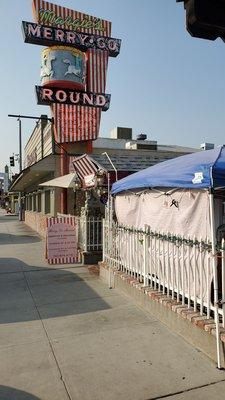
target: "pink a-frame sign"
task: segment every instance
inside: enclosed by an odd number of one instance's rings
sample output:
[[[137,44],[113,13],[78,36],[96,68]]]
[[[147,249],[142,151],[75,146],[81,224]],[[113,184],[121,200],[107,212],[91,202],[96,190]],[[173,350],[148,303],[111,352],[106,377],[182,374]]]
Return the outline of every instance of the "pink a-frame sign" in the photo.
[[[46,257],[49,264],[69,264],[78,262],[78,227],[76,221],[76,217],[70,216],[64,216],[66,217],[47,218],[47,224],[46,247]]]

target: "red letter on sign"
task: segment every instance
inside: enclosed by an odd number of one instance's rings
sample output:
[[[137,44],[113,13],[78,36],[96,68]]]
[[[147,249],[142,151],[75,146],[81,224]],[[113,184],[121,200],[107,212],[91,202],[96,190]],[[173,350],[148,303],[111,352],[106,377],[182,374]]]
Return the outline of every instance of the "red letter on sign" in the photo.
[[[41,29],[40,25],[38,25],[34,28],[30,23],[28,26],[28,35],[31,36],[41,37],[41,31],[40,27]]]
[[[60,102],[65,102],[67,98],[67,96],[66,92],[62,90],[58,90],[56,93],[56,95],[55,95],[57,100]]]
[[[86,104],[94,106],[93,105],[93,94],[83,93],[83,103]]]
[[[52,97],[51,97],[53,93],[54,92],[50,89],[44,88],[43,87],[41,92],[42,96],[43,101],[44,100],[48,100],[53,101]]]
[[[107,48],[106,47],[106,45],[104,39],[100,37],[101,38],[97,38],[97,42],[98,48],[103,49]]]
[[[75,41],[75,38],[76,36],[74,32],[67,32],[67,34],[66,39],[67,43],[73,43],[74,45]]]
[[[79,103],[80,99],[80,93],[70,92],[70,94],[69,98],[71,102],[71,103],[75,104]]]
[[[61,30],[57,29],[55,32],[55,39],[58,41],[64,42],[64,32]]]
[[[102,95],[97,95],[96,98],[96,106],[98,106],[102,107],[106,104],[106,100],[104,96]]]
[[[43,33],[43,37],[47,39],[52,39],[52,29],[49,27],[44,27]]]
[[[108,46],[109,50],[114,51],[118,51],[118,45],[117,41],[113,39],[109,39],[108,42]]]

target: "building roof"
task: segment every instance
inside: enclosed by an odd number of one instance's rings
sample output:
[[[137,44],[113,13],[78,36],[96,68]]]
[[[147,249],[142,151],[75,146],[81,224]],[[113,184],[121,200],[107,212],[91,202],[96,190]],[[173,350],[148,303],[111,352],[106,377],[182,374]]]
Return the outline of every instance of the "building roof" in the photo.
[[[126,143],[130,142],[137,143],[147,143],[151,144],[151,141],[147,140],[142,141],[138,141],[135,139],[119,139],[103,137],[98,137],[93,143],[93,150],[102,148],[107,149],[121,150],[126,148]],[[194,148],[185,146],[173,145],[163,145],[157,144],[157,150],[153,150],[156,151],[160,151],[169,152],[167,151],[183,153],[185,154],[187,153],[191,153],[201,150]],[[156,142],[154,141],[154,143],[158,143]],[[131,151],[133,150],[128,150]]]
[[[126,147],[127,142],[134,143],[150,144],[154,143],[148,140],[142,141],[124,139],[104,138],[100,137],[93,142],[93,152],[91,157],[109,171],[113,171],[113,168],[104,152],[106,151],[115,167],[119,171],[126,171],[135,172],[164,161],[183,155],[199,151],[199,149],[175,145],[157,145],[157,149],[145,148],[134,148],[134,149]]]
[[[142,152],[141,154],[136,154],[136,151],[131,150],[127,154],[121,155],[123,154],[109,154],[111,160],[115,167],[119,171],[125,171],[136,172],[154,165],[160,162],[168,160],[179,156],[184,154],[180,153],[175,154],[171,152],[171,154],[164,152],[164,154],[160,152],[152,151],[154,152],[146,152],[146,154]],[[114,170],[108,159],[106,155],[102,154],[98,154],[92,153],[91,156],[94,160],[98,162],[102,167],[108,171],[112,171]]]

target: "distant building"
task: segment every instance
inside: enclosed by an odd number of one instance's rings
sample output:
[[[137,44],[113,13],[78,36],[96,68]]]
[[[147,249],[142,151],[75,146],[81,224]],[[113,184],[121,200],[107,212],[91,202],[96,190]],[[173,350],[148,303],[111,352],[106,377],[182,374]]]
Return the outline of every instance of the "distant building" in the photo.
[[[1,173],[0,171],[0,207],[2,207],[4,202],[3,200],[4,196],[3,198],[4,190],[4,173]]]
[[[4,207],[5,204],[8,199],[7,198],[7,194],[8,188],[7,184],[8,180],[7,181],[8,175],[6,172],[0,172],[0,207]],[[7,172],[7,169],[6,170]]]
[[[4,173],[2,172],[0,172],[0,190],[2,190],[3,192],[4,188]]]

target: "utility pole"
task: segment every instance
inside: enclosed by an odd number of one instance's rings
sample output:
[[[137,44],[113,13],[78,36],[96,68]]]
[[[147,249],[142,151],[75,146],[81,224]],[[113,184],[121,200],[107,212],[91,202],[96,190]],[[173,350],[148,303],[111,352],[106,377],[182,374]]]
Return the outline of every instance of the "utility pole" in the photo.
[[[19,116],[18,120],[19,124],[19,173],[21,173],[22,169],[22,130],[21,123],[21,119]]]

